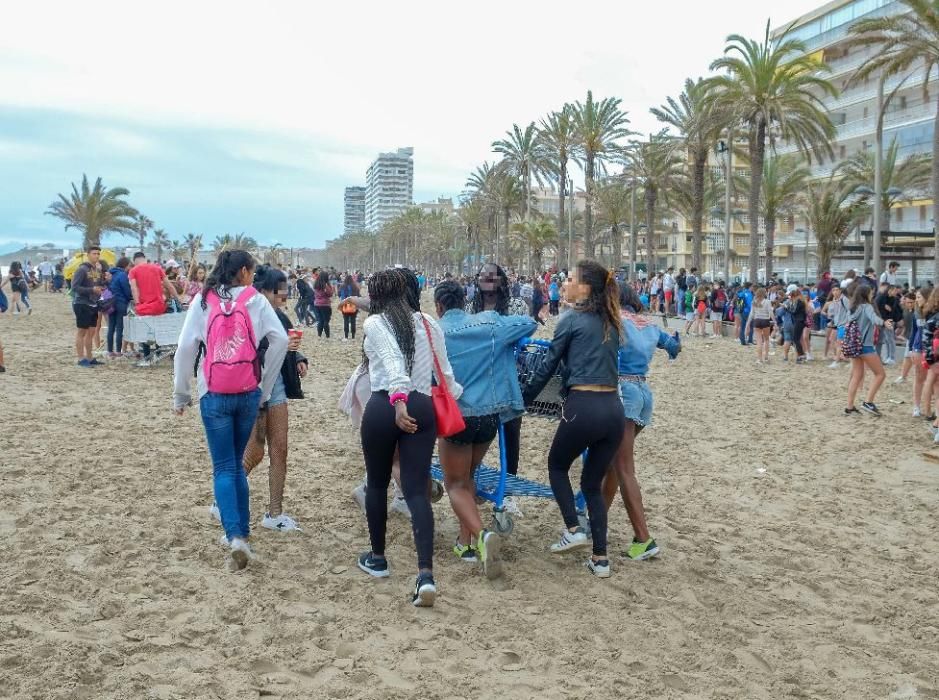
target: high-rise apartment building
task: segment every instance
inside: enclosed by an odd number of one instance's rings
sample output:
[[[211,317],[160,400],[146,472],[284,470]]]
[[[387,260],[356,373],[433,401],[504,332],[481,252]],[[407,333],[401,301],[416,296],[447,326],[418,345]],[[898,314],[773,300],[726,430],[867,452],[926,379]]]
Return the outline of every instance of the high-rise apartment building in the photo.
[[[345,187],[344,204],[344,233],[352,233],[364,231],[366,227],[365,222],[365,210],[366,188],[361,186]]]
[[[401,148],[394,152],[380,153],[369,167],[366,174],[365,213],[365,228],[369,231],[378,231],[383,225],[413,204],[413,147]]]

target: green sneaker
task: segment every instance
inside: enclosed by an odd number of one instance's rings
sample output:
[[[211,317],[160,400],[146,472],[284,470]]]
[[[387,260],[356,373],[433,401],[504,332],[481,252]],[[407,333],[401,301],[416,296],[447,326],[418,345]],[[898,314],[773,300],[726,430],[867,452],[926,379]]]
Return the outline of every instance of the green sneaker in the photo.
[[[482,530],[479,535],[476,549],[479,561],[481,562],[484,574],[489,579],[494,579],[502,575],[501,544],[501,539],[497,533],[486,530]]]
[[[643,543],[634,539],[629,548],[623,555],[624,558],[634,561],[639,561],[651,558],[657,556],[660,551],[654,539],[651,538]]]
[[[461,561],[473,563],[477,562],[477,554],[475,548],[469,545],[463,544],[457,541],[452,550]]]

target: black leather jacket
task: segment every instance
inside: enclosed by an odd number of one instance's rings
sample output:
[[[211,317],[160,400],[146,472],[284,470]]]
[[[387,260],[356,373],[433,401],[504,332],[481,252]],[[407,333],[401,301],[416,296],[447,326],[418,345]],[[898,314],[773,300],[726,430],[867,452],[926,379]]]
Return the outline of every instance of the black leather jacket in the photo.
[[[922,341],[922,346],[925,362],[929,365],[935,364],[939,359],[933,351],[933,342],[939,332],[939,312],[931,315],[926,321],[923,328]]]
[[[550,350],[541,366],[536,372],[524,392],[525,404],[530,404],[555,374],[560,364],[564,363],[564,389],[577,385],[595,385],[618,387],[618,353],[620,346],[621,330],[618,326],[611,331],[609,337],[604,339],[603,319],[596,313],[570,310],[561,317],[556,328]]]

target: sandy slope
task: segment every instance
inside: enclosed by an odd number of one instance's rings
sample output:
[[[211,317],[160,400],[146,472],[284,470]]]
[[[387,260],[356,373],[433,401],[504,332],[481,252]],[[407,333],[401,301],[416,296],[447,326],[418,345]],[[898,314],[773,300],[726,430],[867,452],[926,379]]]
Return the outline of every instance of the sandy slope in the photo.
[[[508,546],[506,578],[492,584],[448,553],[456,528],[445,499],[436,506],[439,603],[433,610],[415,610],[407,602],[414,558],[408,522],[393,516],[388,553],[395,573],[388,581],[370,581],[354,567],[354,555],[368,545],[364,520],[348,495],[363,469],[356,435],[335,409],[336,398],[359,353],[358,345],[304,339],[315,369],[306,384],[309,400],[291,403],[291,450],[286,507],[305,527],[303,535],[285,536],[258,529],[254,543],[261,560],[239,575],[223,573],[217,526],[207,515],[211,474],[197,411],[177,420],[170,413],[170,367],[148,370],[122,365],[79,371],[70,356],[71,318],[64,299],[38,294],[32,318],[0,317],[9,370],[0,380],[5,419],[0,444],[0,696],[20,698],[608,697],[846,698],[939,697],[939,546],[937,536],[939,466],[921,459],[927,432],[908,416],[908,392],[889,385],[882,398],[884,419],[841,417],[846,372],[817,366],[756,368],[751,354],[728,341],[692,343],[674,367],[658,359],[652,375],[658,403],[653,427],[641,436],[637,454],[653,532],[665,550],[661,560],[632,566],[616,561],[613,579],[600,582],[586,574],[578,557],[553,557],[544,551],[561,524],[553,502],[529,500]],[[523,474],[544,480],[547,445],[554,425],[530,418],[524,426]],[[611,543],[618,552],[632,533],[619,504],[611,514]],[[255,522],[267,504],[264,466],[251,481]]]

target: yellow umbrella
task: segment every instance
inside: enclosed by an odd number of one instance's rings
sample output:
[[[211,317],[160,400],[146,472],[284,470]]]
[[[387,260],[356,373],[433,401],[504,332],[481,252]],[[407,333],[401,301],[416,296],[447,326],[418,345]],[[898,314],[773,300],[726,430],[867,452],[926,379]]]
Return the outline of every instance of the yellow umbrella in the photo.
[[[64,276],[67,280],[71,279],[78,266],[87,261],[87,255],[82,252],[74,255],[65,265],[63,271]],[[113,267],[116,263],[117,258],[115,253],[109,249],[102,249],[100,258],[110,267]]]

